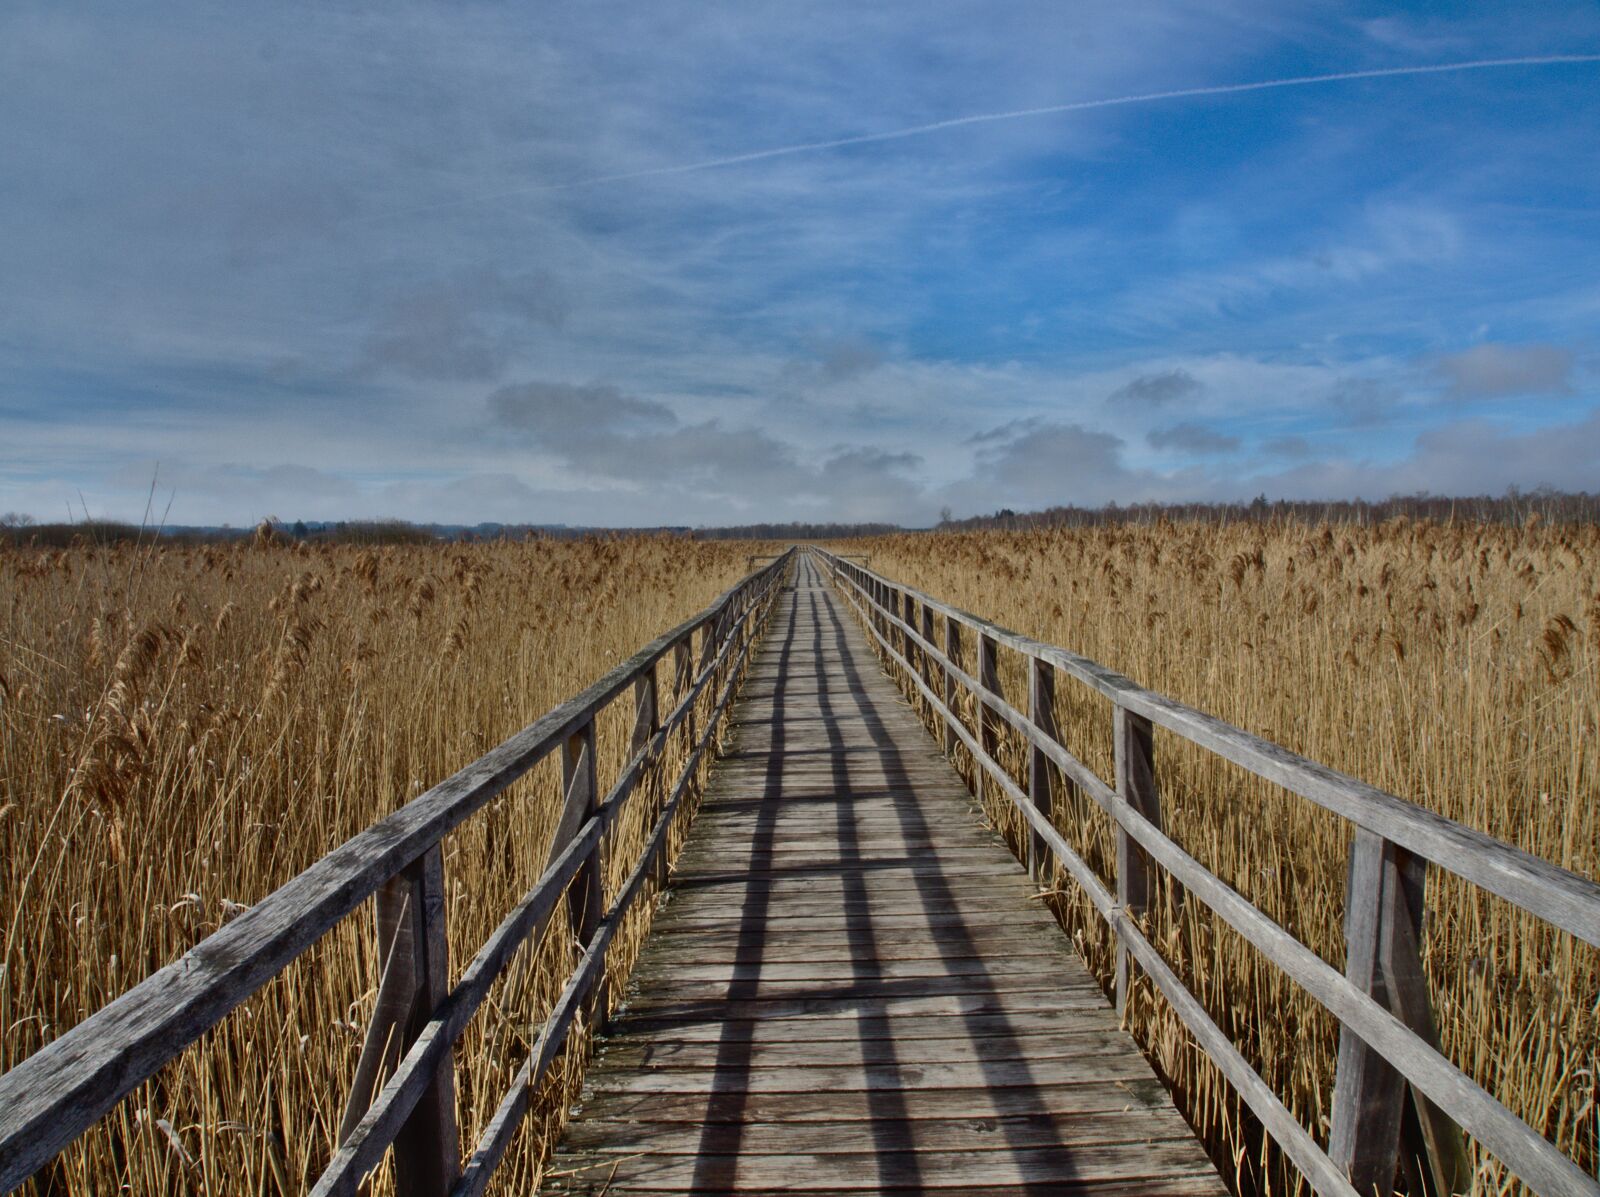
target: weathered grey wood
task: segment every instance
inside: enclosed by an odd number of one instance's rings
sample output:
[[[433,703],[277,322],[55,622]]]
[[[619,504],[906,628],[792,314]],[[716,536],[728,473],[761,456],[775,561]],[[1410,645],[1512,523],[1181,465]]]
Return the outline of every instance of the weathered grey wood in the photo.
[[[1103,1185],[1138,1184],[1133,1190],[1149,1197],[1216,1192],[1216,1173],[1192,1160],[1193,1143],[1154,1140],[1149,1142],[1018,1149],[1002,1152],[927,1152],[862,1150],[852,1153],[729,1156],[709,1153],[695,1157],[645,1152],[559,1162],[556,1171],[566,1171],[570,1184],[550,1192],[593,1194],[704,1192],[695,1177],[710,1173],[720,1178],[714,1191],[739,1193],[844,1192],[940,1191],[953,1186],[976,1186],[990,1192],[1023,1185],[1033,1192],[1098,1193]]]
[[[980,634],[978,638],[977,659],[977,688],[976,693],[980,743],[984,755],[992,760],[996,759],[1000,737],[1000,722],[987,701],[990,696],[1004,699],[998,672],[997,643],[993,638]],[[978,792],[980,799],[988,796],[984,782],[985,772],[980,770]]]
[[[635,712],[630,744],[630,754],[637,755],[645,750],[660,729],[658,706],[658,690],[656,674],[653,667],[635,682]],[[658,857],[653,882],[658,888],[666,884],[670,859],[666,852]],[[658,784],[654,790],[656,797],[651,801],[658,802],[661,790]],[[651,816],[658,816],[659,810],[652,807]]]
[[[1117,792],[1122,801],[1159,830],[1161,826],[1159,795],[1154,766],[1153,730],[1149,720],[1118,707],[1114,711],[1114,752]],[[1152,888],[1149,858],[1119,823],[1116,832],[1116,872],[1118,903],[1134,921],[1143,920],[1150,904]],[[1123,945],[1117,952],[1116,975],[1117,1008],[1120,1014],[1125,1011],[1130,981],[1128,953]]]
[[[564,743],[562,753],[562,776],[565,811],[574,812],[579,825],[593,816],[599,801],[595,756],[595,728],[590,721]],[[569,890],[568,903],[570,924],[576,941],[584,946],[590,941],[598,924],[604,904],[597,848],[580,868]]]
[[[963,786],[886,678],[814,562],[802,557],[748,676],[724,762],[715,767],[673,880],[612,1029],[590,1069],[569,1150],[551,1168],[578,1175],[588,1159],[605,1157],[596,1191],[782,1190],[795,1184],[790,1158],[869,1156],[928,1187],[1031,1184],[1079,1192],[1123,1193],[1136,1172],[1146,1193],[1199,1190],[1218,1197],[1222,1186],[1153,1076],[1003,844],[980,822]],[[961,1146],[916,1145],[898,1162],[885,1137],[909,1135],[927,1111],[994,1131],[987,1150],[952,1181],[947,1157]],[[1074,1110],[1099,1111],[1104,1132],[1063,1142],[1047,1138],[1037,1118]],[[849,1186],[830,1165],[818,1164],[827,1179],[803,1182],[816,1189],[871,1188],[876,1167],[857,1168]],[[820,1093],[839,1121],[822,1152],[814,1125]],[[624,1173],[633,1156],[683,1163]],[[670,1122],[670,1145],[640,1123]],[[1115,1144],[1135,1142],[1146,1150],[1116,1155]],[[775,1111],[813,1110],[791,1121]]]
[[[639,676],[634,685],[634,721],[630,739],[630,755],[636,755],[644,750],[659,729],[657,685],[654,668]]]
[[[1348,1170],[1354,1186],[1362,1193],[1391,1192],[1400,1165],[1406,1100],[1413,1099],[1421,1141],[1404,1144],[1406,1158],[1422,1160],[1431,1193],[1449,1194],[1462,1191],[1470,1184],[1471,1170],[1460,1129],[1422,1093],[1410,1094],[1404,1077],[1348,1027],[1341,1027],[1329,1152],[1334,1161]],[[1358,829],[1351,849],[1346,912],[1346,978],[1390,1010],[1436,1050],[1440,1047],[1419,952],[1427,862],[1369,832]]]
[[[1058,738],[1054,707],[1055,697],[1054,668],[1047,663],[1029,657],[1029,719],[1042,734],[1052,739]],[[1053,820],[1054,800],[1052,785],[1052,771],[1049,759],[1040,749],[1030,743],[1029,752],[1028,787],[1029,799],[1047,821]],[[1030,876],[1041,887],[1049,882],[1050,862],[1048,847],[1042,837],[1030,833],[1027,862]]]
[[[610,702],[706,616],[704,612],[651,642],[587,688],[463,769],[340,846],[185,954],[0,1076],[0,1192],[18,1186],[133,1089],[240,1004],[378,889],[555,749],[577,727]],[[746,593],[744,582],[731,588],[706,610],[718,612]],[[764,582],[777,578],[788,566],[785,558],[758,575]]]
[[[1370,1048],[1349,1027],[1342,1027],[1338,1051],[1329,1156],[1347,1171],[1355,1188],[1363,1194],[1391,1193],[1398,1166],[1404,1079],[1384,1058]],[[1380,942],[1387,898],[1392,903],[1394,895],[1384,884],[1386,840],[1359,828],[1351,848],[1345,922],[1347,979],[1382,1003],[1388,1005],[1380,956]]]
[[[435,1008],[433,1014],[375,1101],[348,1134],[341,1133],[341,1146],[313,1190],[313,1197],[354,1197],[364,1176],[376,1167],[406,1118],[429,1086],[434,1072],[523,942],[538,938],[576,871],[599,841],[605,821],[599,817],[586,825],[553,860],[535,885],[501,923],[467,967],[459,984]],[[614,818],[620,804],[609,803],[605,818]]]
[[[339,1133],[341,1146],[346,1143],[370,1107],[375,1092],[430,1023],[448,992],[448,947],[444,923],[443,855],[437,846],[382,886],[376,894],[376,919],[381,961],[380,988]],[[459,1170],[459,1150],[456,1132],[453,1059],[446,1049],[419,1087],[408,1116],[395,1128],[396,1190],[402,1197],[443,1197]]]
[[[344,1144],[369,1107],[374,1096],[404,1051],[403,1035],[416,997],[416,972],[412,962],[411,925],[408,916],[412,885],[405,872],[385,882],[374,895],[376,934],[379,951],[379,987],[372,1016],[368,1025],[338,1133],[338,1143]]]
[[[947,756],[952,753],[958,741],[951,724],[956,706],[957,681],[954,670],[960,666],[962,655],[961,624],[955,619],[946,619],[944,641],[945,647],[944,658],[941,662],[943,703],[949,714],[944,723],[943,747]],[[932,611],[931,606],[925,605],[924,611]]]

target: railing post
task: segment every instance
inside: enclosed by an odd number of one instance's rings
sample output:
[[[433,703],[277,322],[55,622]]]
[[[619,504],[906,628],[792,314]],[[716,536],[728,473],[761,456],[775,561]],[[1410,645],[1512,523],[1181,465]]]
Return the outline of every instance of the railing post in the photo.
[[[630,740],[630,759],[638,756],[653,739],[660,729],[656,667],[653,662],[634,683],[634,722]],[[647,786],[653,796],[649,824],[653,826],[660,813],[659,807],[664,795],[656,769],[657,762],[650,761],[641,775],[639,784]],[[657,855],[651,877],[658,889],[666,883],[668,875],[668,853],[664,851]]]
[[[978,672],[979,692],[976,696],[978,703],[979,742],[985,756],[998,765],[997,755],[1000,738],[1000,718],[982,701],[985,694],[1003,698],[998,673],[997,642],[987,634],[980,631],[978,645]],[[979,761],[977,774],[979,798],[983,797],[989,785],[987,771]]]
[[[901,631],[901,654],[906,660],[906,668],[915,674],[922,672],[922,648],[917,648],[917,642],[909,631]],[[901,618],[908,628],[917,626],[917,599],[910,597],[910,590],[901,590]]]
[[[923,640],[929,645],[933,645],[935,636],[933,612],[927,603],[920,605],[920,632]],[[933,656],[928,650],[920,650],[921,676],[930,693],[934,693],[933,678]]]
[[[1348,1171],[1354,1188],[1363,1193],[1392,1193],[1398,1169],[1403,1165],[1420,1190],[1437,1195],[1463,1191],[1470,1185],[1471,1169],[1460,1128],[1414,1088],[1408,1096],[1405,1078],[1348,1028],[1340,1027],[1329,1156]],[[1421,959],[1422,928],[1427,862],[1373,832],[1357,827],[1350,855],[1346,908],[1347,976],[1434,1048],[1440,1047]]]
[[[693,683],[692,631],[673,645],[674,677],[674,707],[683,700]],[[694,711],[692,707],[685,714],[683,722],[686,730],[687,739],[686,744],[691,747],[695,738],[695,724]]]
[[[577,732],[567,738],[562,748],[562,774],[564,797],[563,823],[572,822],[574,833],[598,808],[599,797],[595,758],[595,725],[591,715]],[[601,837],[575,874],[566,894],[571,931],[581,948],[590,944],[604,911],[603,880],[600,867]],[[596,985],[589,999],[590,1008],[605,1010],[606,997],[603,984]]]
[[[945,618],[945,634],[944,641],[945,655],[952,666],[960,667],[962,651],[960,623],[948,614]],[[959,719],[955,700],[957,685],[955,677],[949,668],[943,670],[942,697],[952,719]],[[953,725],[947,722],[944,731],[944,750],[947,755],[952,754],[960,740]]]
[[[438,844],[385,884],[375,894],[381,966],[379,993],[339,1132],[341,1144],[353,1132],[380,1086],[418,1035],[449,990],[448,947],[445,922],[442,852]],[[444,1197],[460,1174],[456,1121],[453,1053],[445,1053],[429,1085],[394,1139],[396,1191],[401,1197]]]
[[[1059,740],[1054,709],[1055,687],[1055,667],[1035,657],[1029,656],[1029,718],[1034,727],[1052,740]],[[1046,820],[1053,822],[1054,809],[1050,761],[1043,751],[1030,741],[1029,750],[1028,791],[1030,801]],[[1032,831],[1029,838],[1028,865],[1030,875],[1037,885],[1043,886],[1049,879],[1051,854],[1048,844],[1037,831]]]
[[[1153,753],[1153,729],[1149,720],[1118,705],[1114,717],[1114,757],[1117,794],[1159,830],[1162,824]],[[1137,920],[1145,915],[1150,904],[1151,878],[1149,858],[1119,823],[1116,829],[1116,872],[1118,903],[1130,918]],[[1130,958],[1125,945],[1118,944],[1115,975],[1116,1003],[1119,1016],[1125,1013],[1130,985]]]

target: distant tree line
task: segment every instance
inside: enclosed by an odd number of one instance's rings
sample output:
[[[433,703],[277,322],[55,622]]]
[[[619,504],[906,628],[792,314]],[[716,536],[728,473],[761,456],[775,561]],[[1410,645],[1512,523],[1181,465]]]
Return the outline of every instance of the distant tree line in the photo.
[[[904,531],[899,525],[887,523],[762,523],[736,526],[694,529],[694,538],[701,540],[821,540],[886,535]]]
[[[135,543],[191,544],[236,542],[250,537],[258,546],[300,543],[394,545],[529,539],[573,539],[589,536],[666,535],[705,540],[834,540],[894,534],[908,530],[892,523],[788,522],[691,529],[683,526],[599,529],[553,525],[485,523],[474,525],[415,524],[397,519],[284,523],[270,517],[254,528],[210,527],[146,527],[118,521],[92,520],[70,523],[38,523],[25,513],[0,514],[0,545],[46,548]],[[1023,513],[1005,507],[991,514],[954,519],[947,508],[936,527],[939,531],[1018,530],[1152,523],[1168,521],[1373,524],[1396,518],[1523,524],[1533,517],[1552,524],[1600,523],[1600,493],[1560,492],[1545,488],[1524,492],[1512,487],[1504,495],[1453,497],[1423,493],[1380,500],[1268,500],[1264,494],[1247,503],[1108,504],[1102,507],[1059,506]]]
[[[958,519],[946,515],[937,526],[940,531],[1001,530],[1117,525],[1189,521],[1224,523],[1239,521],[1373,524],[1399,517],[1421,520],[1522,524],[1534,516],[1547,523],[1600,523],[1600,494],[1559,492],[1543,488],[1525,493],[1513,488],[1501,496],[1438,496],[1425,493],[1370,501],[1359,499],[1326,501],[1268,500],[1264,494],[1248,503],[1154,503],[1120,506],[1113,502],[1103,507],[1060,506],[1020,513],[1006,507],[991,514]]]

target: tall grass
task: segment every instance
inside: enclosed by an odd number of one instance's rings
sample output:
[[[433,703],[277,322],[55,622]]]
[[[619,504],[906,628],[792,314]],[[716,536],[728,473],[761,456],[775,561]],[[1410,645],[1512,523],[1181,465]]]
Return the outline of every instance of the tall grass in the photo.
[[[331,849],[582,688],[654,636],[692,614],[743,574],[748,548],[656,539],[387,548],[285,546],[268,537],[232,546],[0,550],[0,1069],[9,1068],[187,949]],[[134,1095],[40,1176],[39,1192],[303,1193],[330,1154],[378,980],[371,916],[353,916]],[[550,759],[444,842],[451,966],[459,969],[542,869],[559,805],[558,763]],[[463,1143],[476,1141],[573,959],[560,923],[494,993],[459,1045],[457,1088]],[[563,1110],[560,1084],[553,1086],[503,1172],[502,1191],[525,1191],[537,1181],[544,1145]],[[600,782],[608,785],[626,749],[632,705],[615,703],[598,723]],[[643,831],[637,810],[620,828],[606,868],[613,894]],[[639,918],[614,947],[613,971],[626,970],[644,924]],[[661,671],[663,711],[670,708],[670,665]]]
[[[870,553],[873,570],[1024,633],[1084,654],[1162,692],[1591,878],[1600,868],[1600,528],[1397,522],[1375,527],[1192,523],[1092,529],[883,537],[840,547]],[[1428,885],[1425,961],[1447,1056],[1592,1173],[1597,1167],[1600,953],[1434,868]],[[1341,969],[1349,825],[1292,795],[1158,730],[1157,767],[1167,828],[1188,852]],[[1153,911],[1152,938],[1303,1124],[1325,1143],[1331,1110],[1337,1023],[1235,933],[1192,902]],[[1297,1185],[1161,999],[1144,989],[1130,1008],[1130,1023],[1222,1168],[1243,1191],[1291,1192]],[[1066,678],[1058,683],[1057,717],[1066,744],[1104,779],[1112,778],[1111,705]],[[1115,877],[1111,821],[1085,800],[1062,792],[1056,822],[1107,883]],[[1093,969],[1109,985],[1113,947],[1089,905],[1059,873],[1055,908]],[[1517,1183],[1476,1147],[1476,1193],[1515,1192]],[[1002,651],[1001,683],[1016,701],[1026,696],[1023,661]],[[1006,728],[1000,755],[1020,781],[1027,761],[1021,740]],[[996,807],[990,814],[1019,846],[1020,819]]]

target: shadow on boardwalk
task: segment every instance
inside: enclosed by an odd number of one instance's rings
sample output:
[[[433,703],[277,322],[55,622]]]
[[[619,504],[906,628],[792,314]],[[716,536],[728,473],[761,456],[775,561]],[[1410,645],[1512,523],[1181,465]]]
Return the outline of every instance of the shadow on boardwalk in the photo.
[[[853,1192],[1219,1194],[1225,1191],[1190,1132],[1049,916],[1039,908],[1023,870],[980,821],[960,781],[895,691],[811,559],[802,556],[740,699],[732,748],[718,765],[624,1009],[590,1072],[583,1105],[552,1164],[547,1191],[567,1193]]]

